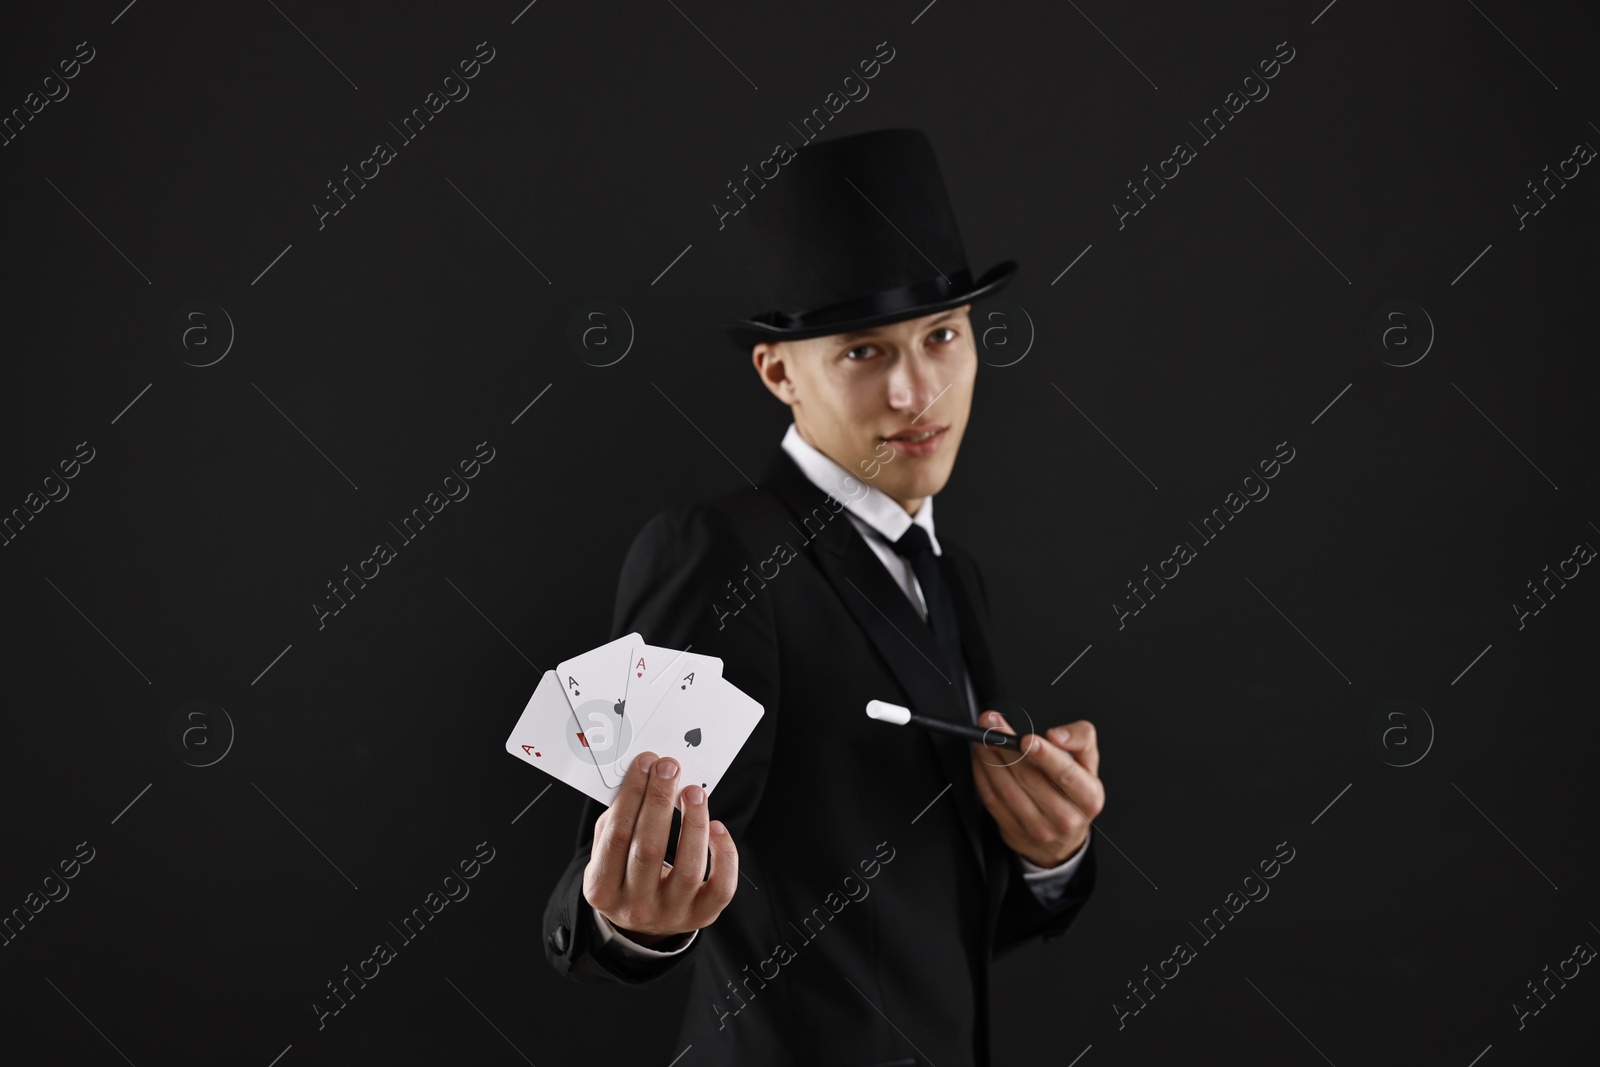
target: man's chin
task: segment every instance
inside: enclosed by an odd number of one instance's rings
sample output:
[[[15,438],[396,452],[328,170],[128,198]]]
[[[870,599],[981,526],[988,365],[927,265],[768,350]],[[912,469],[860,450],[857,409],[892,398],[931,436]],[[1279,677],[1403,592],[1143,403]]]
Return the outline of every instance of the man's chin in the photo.
[[[915,477],[889,481],[879,480],[878,488],[897,500],[919,499],[933,496],[942,490],[949,479],[950,469],[919,471]]]

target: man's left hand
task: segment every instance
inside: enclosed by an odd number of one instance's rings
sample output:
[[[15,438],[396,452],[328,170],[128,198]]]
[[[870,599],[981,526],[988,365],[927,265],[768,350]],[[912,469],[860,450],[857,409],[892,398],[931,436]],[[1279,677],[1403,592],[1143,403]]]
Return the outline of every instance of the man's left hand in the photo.
[[[1098,776],[1099,756],[1094,725],[1086,719],[1050,728],[1044,737],[1031,733],[1022,737],[1022,751],[976,744],[971,745],[973,773],[980,798],[996,823],[1003,841],[1018,854],[1043,868],[1055,867],[1069,858],[1085,843],[1091,822],[1104,808],[1105,790]],[[986,711],[977,724],[1009,734],[1015,733],[997,711]]]

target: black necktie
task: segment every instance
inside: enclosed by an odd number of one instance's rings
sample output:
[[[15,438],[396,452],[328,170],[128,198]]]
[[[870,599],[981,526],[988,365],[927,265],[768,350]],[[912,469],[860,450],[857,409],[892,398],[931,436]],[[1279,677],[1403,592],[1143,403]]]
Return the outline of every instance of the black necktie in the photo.
[[[944,660],[945,674],[956,688],[958,706],[967,710],[966,675],[958,623],[952,600],[927,532],[915,522],[894,543],[895,552],[910,562],[928,608],[927,621],[934,635]],[[940,714],[930,708],[930,714]],[[962,722],[970,717],[963,714]]]

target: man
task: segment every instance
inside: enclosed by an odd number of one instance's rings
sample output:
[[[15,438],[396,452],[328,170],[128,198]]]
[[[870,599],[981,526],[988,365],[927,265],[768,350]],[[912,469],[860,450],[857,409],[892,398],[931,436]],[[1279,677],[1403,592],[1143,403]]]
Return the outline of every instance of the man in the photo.
[[[622,568],[612,632],[723,658],[725,677],[763,705],[765,715],[717,788],[717,820],[701,787],[679,782],[671,754],[639,753],[610,809],[586,804],[575,856],[551,896],[544,919],[547,958],[571,978],[641,984],[687,969],[692,991],[675,1047],[693,1046],[686,1064],[963,1065],[989,1062],[989,962],[1031,938],[1060,935],[1094,888],[1095,860],[1089,825],[1105,804],[1094,725],[1082,720],[1035,731],[1022,711],[1000,724],[1001,681],[989,644],[989,597],[974,561],[933,527],[933,498],[947,482],[968,423],[977,362],[970,304],[1000,288],[1017,269],[1009,261],[973,281],[930,144],[918,130],[884,130],[811,145],[752,204],[753,273],[771,310],[724,325],[793,419],[759,486],[656,515],[638,536]],[[927,715],[1025,734],[1025,754],[866,718],[867,700],[884,699]]]

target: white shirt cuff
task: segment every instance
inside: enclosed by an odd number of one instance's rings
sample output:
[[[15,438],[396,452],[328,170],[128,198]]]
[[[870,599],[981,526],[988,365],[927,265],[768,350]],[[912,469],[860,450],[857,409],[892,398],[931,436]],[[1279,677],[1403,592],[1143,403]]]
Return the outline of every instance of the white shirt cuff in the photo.
[[[643,958],[666,958],[677,955],[688,949],[698,935],[698,931],[693,931],[683,945],[671,950],[659,950],[637,944],[617,930],[602,914],[591,909],[594,916],[600,946],[614,943],[620,951],[627,955]]]
[[[1041,867],[1019,854],[1018,858],[1024,872],[1024,877],[1037,898],[1045,903],[1062,893],[1079,868],[1088,847],[1089,838],[1086,834],[1085,840],[1077,852],[1057,866],[1050,868]]]

